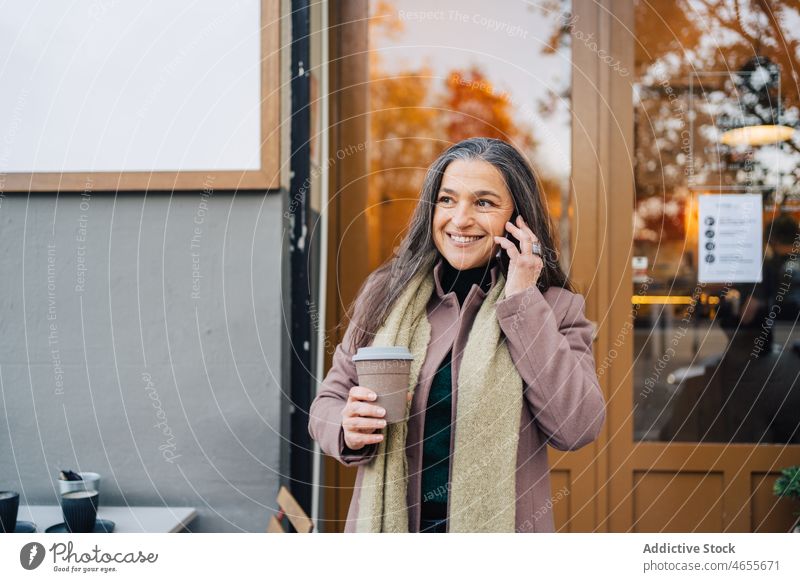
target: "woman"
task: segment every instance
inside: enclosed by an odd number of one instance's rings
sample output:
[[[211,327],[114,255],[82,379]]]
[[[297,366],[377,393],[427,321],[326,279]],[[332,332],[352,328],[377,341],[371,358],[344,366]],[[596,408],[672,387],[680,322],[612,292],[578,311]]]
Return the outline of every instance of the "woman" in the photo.
[[[349,325],[311,409],[309,431],[323,451],[345,465],[359,466],[345,531],[426,531],[430,532],[503,531],[549,532],[554,530],[546,444],[561,450],[576,450],[597,438],[606,413],[594,365],[591,324],[584,316],[584,297],[575,293],[557,261],[550,220],[530,166],[514,148],[498,139],[472,138],[450,147],[429,167],[408,232],[397,255],[369,276],[351,307]],[[386,426],[369,386],[359,386],[352,357],[360,346],[403,345],[415,355],[411,373],[408,422]]]

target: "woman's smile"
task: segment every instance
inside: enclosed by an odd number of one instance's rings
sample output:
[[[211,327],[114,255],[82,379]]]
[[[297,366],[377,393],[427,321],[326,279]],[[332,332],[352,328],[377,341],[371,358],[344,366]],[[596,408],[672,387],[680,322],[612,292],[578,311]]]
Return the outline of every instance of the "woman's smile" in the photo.
[[[464,235],[456,233],[452,233],[448,232],[447,234],[452,244],[458,247],[464,248],[472,245],[476,242],[481,240],[485,238],[485,235]]]

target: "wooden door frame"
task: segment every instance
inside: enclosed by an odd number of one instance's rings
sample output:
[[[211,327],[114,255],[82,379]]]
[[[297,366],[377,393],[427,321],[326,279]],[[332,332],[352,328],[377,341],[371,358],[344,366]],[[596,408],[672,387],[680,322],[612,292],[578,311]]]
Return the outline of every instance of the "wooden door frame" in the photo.
[[[367,203],[368,150],[365,146],[368,139],[368,0],[347,0],[347,2],[329,2],[330,84],[329,133],[331,160],[336,160],[329,168],[327,287],[326,292],[326,346],[337,346],[342,340],[343,328],[336,328],[346,317],[346,311],[369,272],[369,263],[363,256],[369,242],[364,211]],[[344,467],[331,457],[325,456],[322,479],[323,488],[321,532],[343,532],[356,472],[355,468]],[[325,371],[330,369],[333,349],[325,349]]]
[[[602,18],[602,9],[599,3],[572,1],[572,61],[571,98],[572,102],[571,243],[572,254],[569,273],[579,292],[586,297],[586,316],[597,325],[594,345],[595,361],[600,362],[599,354],[607,353],[610,343],[609,332],[624,315],[612,299],[615,295],[610,283],[615,253],[602,252],[613,242],[609,239],[615,235],[624,236],[626,227],[630,231],[630,220],[622,224],[610,224],[607,199],[603,194],[603,184],[608,183],[611,166],[607,149],[601,146],[603,136],[608,136],[608,117],[603,116],[610,79],[597,57],[597,44],[608,41],[608,22]],[[592,474],[573,495],[583,505],[571,508],[571,518],[566,531],[608,531],[605,518],[608,508],[609,441],[612,433],[611,406],[607,404],[607,417],[603,430],[594,443],[577,452],[549,451],[553,475],[565,464],[579,476],[584,472],[579,467],[588,467]],[[620,382],[612,372],[599,376],[603,396],[608,403],[613,395],[611,388]],[[597,39],[580,43],[578,39]],[[612,310],[603,309],[611,303]]]

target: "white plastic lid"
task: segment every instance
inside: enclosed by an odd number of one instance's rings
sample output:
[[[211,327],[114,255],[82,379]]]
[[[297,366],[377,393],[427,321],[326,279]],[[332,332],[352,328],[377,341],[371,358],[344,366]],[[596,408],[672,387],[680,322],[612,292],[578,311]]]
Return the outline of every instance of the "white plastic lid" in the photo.
[[[413,356],[409,350],[405,347],[399,346],[371,346],[359,348],[357,353],[352,357],[352,361],[377,360],[413,360]]]

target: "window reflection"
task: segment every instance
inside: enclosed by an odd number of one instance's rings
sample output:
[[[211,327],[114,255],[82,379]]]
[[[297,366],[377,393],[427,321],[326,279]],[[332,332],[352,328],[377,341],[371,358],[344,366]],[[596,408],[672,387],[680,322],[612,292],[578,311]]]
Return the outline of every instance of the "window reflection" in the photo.
[[[716,0],[649,1],[636,2],[635,170],[633,319],[634,323],[634,438],[654,441],[800,443],[800,335],[796,329],[800,306],[800,150],[797,132],[800,95],[782,88],[795,86],[791,71],[797,70],[800,12],[795,2],[773,2],[768,13],[760,2]],[[701,198],[754,196],[759,202],[754,219],[762,225],[763,235],[745,239],[742,251],[727,258],[742,269],[750,250],[757,260],[755,275],[701,278],[701,262],[725,260],[724,233],[699,222]]]
[[[425,169],[447,146],[468,137],[480,136],[500,138],[513,143],[532,161],[558,231],[563,265],[569,265],[569,190],[571,138],[570,88],[571,84],[571,36],[564,26],[572,20],[570,0],[529,3],[512,2],[488,3],[477,0],[444,0],[434,4],[420,0],[371,0],[369,28],[370,62],[370,167],[367,217],[371,240],[381,242],[370,249],[370,262],[373,268],[391,255],[416,204]]]

